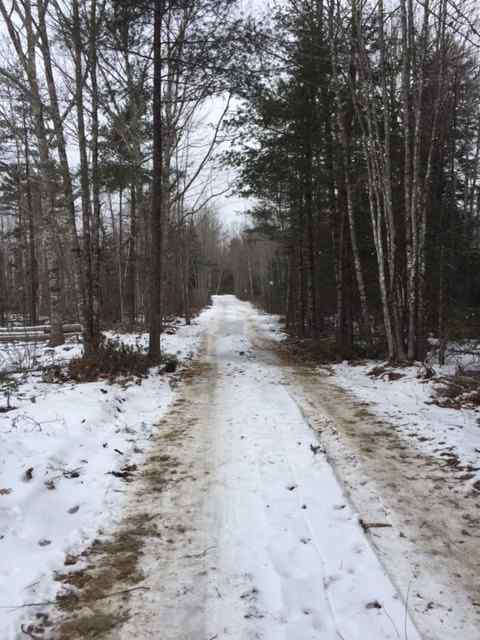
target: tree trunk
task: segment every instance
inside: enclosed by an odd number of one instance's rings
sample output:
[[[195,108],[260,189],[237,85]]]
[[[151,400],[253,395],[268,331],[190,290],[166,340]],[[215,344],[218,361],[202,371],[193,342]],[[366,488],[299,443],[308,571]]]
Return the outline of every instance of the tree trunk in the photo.
[[[83,44],[79,8],[79,0],[72,0],[72,33],[75,73],[75,99],[77,115],[78,140],[80,160],[80,179],[81,193],[83,240],[85,295],[83,336],[85,354],[94,353],[98,350],[99,339],[94,296],[95,279],[94,274],[94,259],[92,223],[92,205],[90,193],[90,182],[88,156],[88,145],[86,136],[85,117],[85,108],[83,91],[84,79],[83,62],[84,48]]]
[[[64,204],[69,222],[72,241],[72,256],[76,302],[80,309],[80,321],[85,322],[84,313],[86,298],[84,276],[84,268],[82,262],[82,254],[77,227],[73,187],[67,152],[67,148],[64,127],[64,122],[60,110],[51,57],[50,44],[46,23],[46,8],[44,0],[38,0],[37,5],[39,40],[40,48],[43,58],[45,75],[50,103],[50,110],[55,133],[56,146],[58,151],[60,169],[62,177]]]
[[[130,229],[128,243],[127,286],[127,297],[128,318],[129,326],[132,330],[136,323],[136,317],[137,313],[136,304],[137,259],[136,253],[137,225],[137,187],[134,180],[130,186]]]
[[[310,317],[311,319],[311,331],[314,338],[318,338],[318,320],[317,297],[316,266],[315,245],[313,211],[313,155],[312,146],[310,141],[306,141],[305,174],[305,179],[304,190],[307,242],[309,270],[309,287],[311,311]]]
[[[152,361],[156,362],[160,359],[161,351],[160,340],[162,320],[162,275],[163,211],[165,199],[163,191],[163,175],[164,171],[163,162],[162,99],[162,26],[164,11],[164,0],[155,0],[154,7],[154,43],[153,47],[154,67],[153,102],[153,165],[151,219],[150,223],[151,235],[150,278],[149,307],[149,355]]]
[[[91,0],[89,46],[88,53],[91,84],[91,147],[90,151],[91,167],[91,179],[93,203],[92,236],[92,273],[93,281],[92,285],[93,315],[92,321],[93,329],[91,337],[90,348],[92,352],[97,353],[101,340],[100,324],[101,310],[101,284],[100,280],[101,260],[100,248],[101,214],[99,163],[99,93],[97,77],[97,56],[98,34],[97,0]]]
[[[50,323],[51,327],[49,344],[56,347],[64,342],[62,297],[60,283],[60,268],[58,250],[57,229],[55,219],[56,182],[54,165],[50,157],[49,147],[43,113],[37,76],[35,45],[35,38],[33,30],[33,21],[31,13],[31,5],[29,1],[25,3],[25,23],[27,34],[27,73],[33,98],[32,103],[32,109],[39,148],[39,155],[41,171],[42,193],[42,203],[46,232],[46,258],[48,274]]]
[[[25,116],[23,121],[24,133],[24,147],[26,191],[26,204],[28,224],[29,246],[29,262],[30,284],[30,323],[34,326],[38,321],[38,291],[39,277],[38,262],[36,252],[36,224],[33,206],[31,177],[30,166],[30,152],[27,126]]]

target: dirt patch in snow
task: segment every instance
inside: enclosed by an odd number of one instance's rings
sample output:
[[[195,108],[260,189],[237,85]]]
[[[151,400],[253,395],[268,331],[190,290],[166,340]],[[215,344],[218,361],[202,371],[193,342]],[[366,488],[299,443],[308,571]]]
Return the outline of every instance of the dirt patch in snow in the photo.
[[[79,558],[68,558],[68,564],[81,566],[56,576],[62,587],[57,598],[57,609],[51,618],[48,613],[37,614],[37,621],[23,627],[32,638],[52,637],[58,640],[97,639],[109,633],[115,633],[115,628],[125,623],[129,617],[129,597],[131,592],[149,589],[140,565],[145,545],[163,537],[166,545],[174,545],[174,538],[183,534],[183,527],[166,527],[159,519],[157,513],[137,508],[133,513],[126,515],[117,529],[110,534],[104,531],[105,539],[97,539]],[[186,400],[180,396],[174,403],[170,411],[158,422],[151,449],[144,466],[136,476],[131,487],[134,491],[133,504],[141,505],[160,500],[160,495],[170,486],[190,479],[189,470],[183,466],[180,452],[194,422],[185,415]],[[204,363],[197,361],[182,373],[182,378],[188,386],[209,367]],[[119,490],[127,488],[127,483],[119,478]]]
[[[95,541],[89,549],[83,554],[88,564],[87,568],[60,575],[57,579],[65,586],[65,590],[58,597],[59,608],[62,614],[62,620],[56,630],[55,637],[61,640],[73,640],[77,638],[95,638],[124,622],[128,617],[128,611],[123,609],[123,604],[127,602],[130,591],[144,582],[144,576],[138,565],[146,541],[162,535],[149,512],[143,512],[126,518],[119,530],[115,531],[111,539]],[[178,481],[172,471],[177,466],[175,461],[167,456],[153,456],[148,460],[143,473],[142,491],[138,493],[139,500],[147,487],[153,493],[161,493],[169,483]],[[112,612],[106,614],[102,601],[117,597],[122,603],[121,607],[114,607]],[[172,441],[176,437],[168,431],[168,440]]]
[[[333,384],[327,370],[320,373],[296,366],[293,373],[303,389],[299,400],[312,428],[318,432],[322,443],[360,517],[366,522],[387,522],[391,527],[369,531],[370,539],[391,575],[409,601],[409,606],[424,637],[432,640],[445,637],[445,630],[463,632],[462,638],[476,638],[480,622],[478,575],[480,571],[480,511],[479,494],[469,483],[475,470],[468,464],[462,463],[454,452],[441,449],[434,457],[421,449],[424,437],[420,429],[405,433],[396,426],[376,416],[370,409],[368,403],[361,402]]]

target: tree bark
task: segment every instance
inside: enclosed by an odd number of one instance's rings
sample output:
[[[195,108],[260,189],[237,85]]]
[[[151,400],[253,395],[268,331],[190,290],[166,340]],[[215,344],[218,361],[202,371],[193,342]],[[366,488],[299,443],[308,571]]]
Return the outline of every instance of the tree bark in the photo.
[[[94,260],[94,244],[92,226],[92,204],[90,190],[90,183],[88,153],[88,146],[85,122],[85,107],[83,91],[84,80],[83,61],[84,52],[79,7],[79,0],[72,0],[72,26],[71,30],[73,45],[73,53],[75,72],[75,98],[77,117],[78,140],[80,160],[80,175],[83,239],[85,295],[84,318],[83,336],[85,353],[88,354],[97,352],[99,342],[98,325],[96,318]]]
[[[26,204],[28,224],[29,246],[29,261],[30,283],[30,323],[34,326],[38,321],[38,297],[39,275],[38,262],[36,252],[36,223],[33,205],[31,177],[30,162],[30,150],[27,126],[25,115],[23,113],[24,145],[24,157],[25,169],[26,191]]]
[[[151,253],[149,305],[149,355],[152,362],[157,362],[160,358],[161,353],[160,338],[162,326],[162,255],[163,233],[163,221],[165,197],[163,179],[164,170],[163,161],[162,74],[162,26],[164,11],[164,0],[155,0],[154,7],[154,43],[153,47],[154,65],[153,106],[153,159],[152,198],[150,228],[151,232]]]
[[[84,267],[82,263],[82,254],[77,226],[73,186],[67,151],[67,147],[64,126],[64,121],[61,114],[52,63],[50,45],[46,22],[46,6],[44,0],[37,0],[37,7],[39,43],[44,65],[45,76],[49,97],[51,115],[55,133],[56,145],[58,152],[59,162],[62,180],[64,203],[71,231],[73,267],[76,303],[80,310],[80,320],[85,323],[84,314],[86,299],[84,276]]]

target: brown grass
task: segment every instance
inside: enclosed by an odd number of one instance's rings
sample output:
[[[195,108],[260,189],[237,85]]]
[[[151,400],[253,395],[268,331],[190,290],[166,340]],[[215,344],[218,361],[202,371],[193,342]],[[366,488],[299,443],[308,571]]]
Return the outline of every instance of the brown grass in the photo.
[[[161,535],[153,516],[147,512],[124,517],[122,525],[105,540],[96,540],[82,555],[89,565],[80,571],[67,571],[56,578],[65,587],[58,599],[60,618],[55,630],[55,638],[59,640],[82,640],[97,639],[124,623],[129,618],[128,601],[128,590],[141,587],[144,577],[138,565],[147,540]],[[183,413],[188,409],[184,399],[178,398],[168,414],[158,421],[155,446],[145,464],[141,476],[136,476],[134,482],[139,484],[138,497],[154,496],[166,490],[171,484],[183,482],[189,474],[179,473],[180,460],[167,449],[173,445],[180,446],[192,423]],[[190,368],[182,372],[182,377],[186,384],[191,384],[196,377],[208,368],[206,364],[195,362]],[[114,606],[105,607],[105,601],[114,602]]]
[[[394,370],[392,366],[384,365],[377,365],[368,371],[367,376],[375,378],[380,378],[387,381],[395,381],[403,378],[405,374],[403,374],[398,371]]]
[[[460,375],[455,376],[440,378],[438,385],[435,387],[434,402],[441,407],[459,409],[480,407],[480,378]]]

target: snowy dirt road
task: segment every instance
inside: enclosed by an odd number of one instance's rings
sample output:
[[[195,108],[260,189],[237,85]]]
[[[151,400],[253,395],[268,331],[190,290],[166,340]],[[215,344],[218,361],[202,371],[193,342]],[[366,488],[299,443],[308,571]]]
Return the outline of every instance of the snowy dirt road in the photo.
[[[403,593],[408,592],[409,609],[425,640],[447,640],[456,637],[466,640],[479,640],[480,633],[480,501],[478,492],[468,488],[467,480],[469,476],[453,456],[456,430],[450,440],[439,427],[439,444],[430,451],[423,445],[433,439],[421,435],[416,415],[410,416],[405,409],[405,418],[410,420],[410,431],[403,430],[394,422],[390,422],[376,415],[367,403],[362,403],[352,394],[338,387],[325,369],[322,373],[296,367],[294,388],[297,398],[313,429],[317,430],[320,439],[350,499],[365,520],[372,522],[387,521],[391,527],[370,530],[370,540]]]
[[[290,372],[266,345],[274,336],[271,318],[230,296],[216,297],[212,308],[202,315],[204,347],[186,378],[172,410],[159,421],[142,477],[131,484],[129,506],[110,541],[94,545],[86,557],[86,567],[64,577],[65,582],[79,588],[75,596],[65,598],[63,609],[53,617],[56,638],[85,638],[183,640],[323,640],[418,640],[420,636],[406,611],[404,601],[379,560],[299,404]]]

